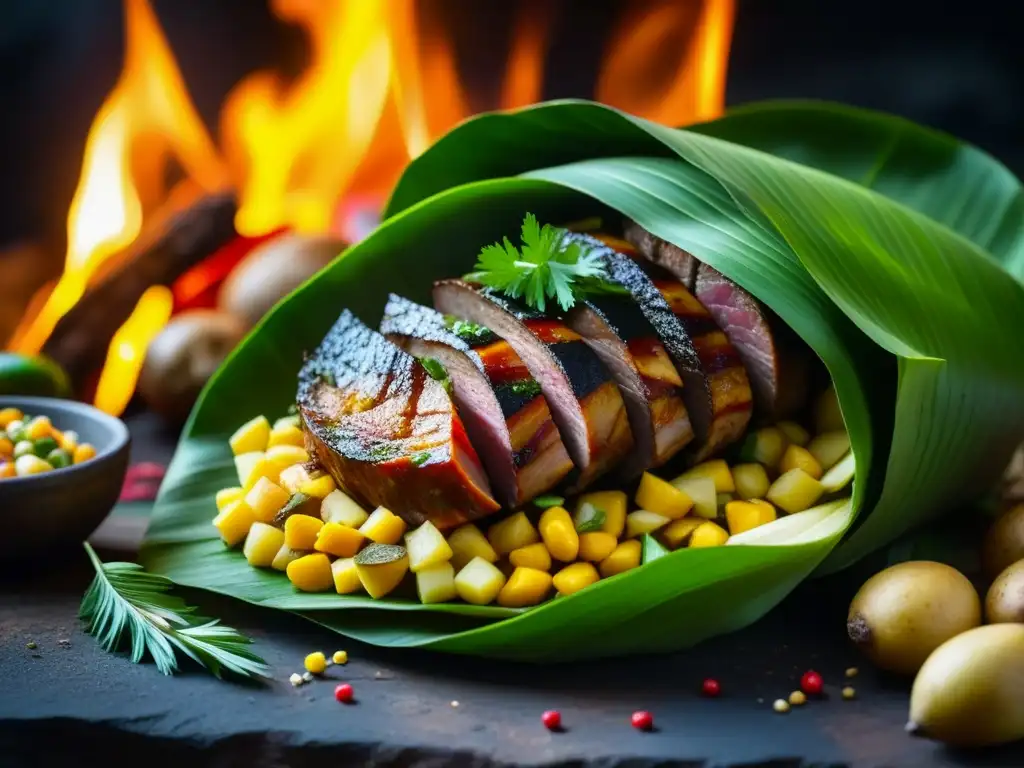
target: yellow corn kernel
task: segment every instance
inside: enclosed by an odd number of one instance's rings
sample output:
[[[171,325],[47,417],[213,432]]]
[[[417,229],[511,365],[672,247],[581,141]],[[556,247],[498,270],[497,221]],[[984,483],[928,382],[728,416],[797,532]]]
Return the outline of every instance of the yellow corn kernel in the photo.
[[[257,520],[264,522],[270,522],[278,511],[287,503],[290,497],[288,491],[262,476],[245,495],[246,502],[254,512]]]
[[[512,566],[528,568],[544,571],[550,571],[552,562],[550,554],[542,541],[513,550],[509,555],[509,560]]]
[[[612,535],[617,538],[621,537],[624,529],[628,503],[628,495],[622,491],[602,491],[583,494],[578,498],[574,517],[578,523],[584,505],[589,504],[595,508],[604,512],[605,518],[600,530]]]
[[[721,459],[714,459],[699,464],[681,475],[677,480],[687,479],[694,477],[709,477],[714,480],[717,493],[732,493],[736,490],[734,480],[727,463]]]
[[[456,571],[459,571],[473,559],[479,557],[487,562],[494,563],[499,559],[498,554],[478,527],[472,524],[465,524],[456,529],[446,537],[453,552],[451,562]]]
[[[301,447],[304,445],[304,438],[302,430],[297,426],[290,424],[281,424],[283,425],[273,427],[268,437],[267,448],[279,445],[289,445]]]
[[[820,498],[824,491],[822,484],[802,469],[794,468],[777,478],[768,491],[767,500],[786,512],[792,514],[809,508]]]
[[[678,519],[687,514],[693,508],[693,501],[687,493],[668,482],[646,471],[642,476],[635,498],[637,505],[641,508],[661,515],[670,519]]]
[[[68,430],[61,433],[57,439],[60,447],[72,454],[79,444],[79,436],[77,432],[70,430]]]
[[[323,525],[318,532],[314,547],[318,551],[342,558],[354,557],[366,540],[363,534],[357,530],[337,523],[330,522]]]
[[[646,510],[637,510],[628,514],[626,520],[626,537],[631,538],[652,532],[668,524],[670,519],[662,515]]]
[[[0,456],[13,456],[14,445],[12,441],[5,436],[0,436]]]
[[[46,437],[51,436],[52,428],[51,420],[46,416],[41,415],[34,418],[25,426],[25,438],[32,440],[37,440]]]
[[[610,534],[603,531],[596,531],[579,534],[579,559],[591,562],[601,562],[614,551],[618,543],[617,539]]]
[[[332,573],[335,589],[338,594],[350,594],[355,592],[362,588],[362,584],[355,566],[354,558],[350,557],[345,557],[335,560],[331,565]]]
[[[541,516],[539,522],[540,535],[549,552],[554,559],[564,562],[570,562],[576,559],[579,552],[580,539],[572,520],[567,511],[562,507],[551,507],[544,511]]]
[[[379,544],[396,544],[401,540],[407,526],[404,521],[386,508],[381,506],[376,509],[358,529],[365,537]]]
[[[671,523],[662,530],[659,536],[670,549],[675,549],[685,545],[695,530],[707,520],[705,518],[697,517],[684,517]]]
[[[506,607],[523,607],[536,605],[544,600],[551,588],[553,579],[551,575],[545,571],[526,567],[517,567],[502,588],[497,597],[497,604]]]
[[[219,531],[224,542],[229,546],[234,546],[242,541],[247,535],[251,526],[256,522],[255,514],[242,498],[227,505],[213,520],[213,524]]]
[[[599,569],[602,577],[607,578],[640,566],[642,551],[642,546],[639,540],[634,539],[620,542],[613,552],[600,562]]]
[[[751,463],[734,466],[732,471],[736,489],[736,495],[743,499],[760,498],[766,494],[770,484],[766,470],[761,464]]]
[[[730,536],[727,531],[712,521],[705,521],[690,535],[689,548],[703,548],[724,545]]]
[[[239,487],[224,488],[216,493],[215,500],[218,511],[222,510],[229,504],[244,497],[245,493],[243,488]]]
[[[0,461],[0,479],[4,479],[11,478],[16,476],[16,470],[13,462]]]
[[[337,488],[333,477],[327,474],[324,474],[319,477],[305,482],[299,487],[299,491],[307,496],[322,499],[326,497]]]
[[[94,458],[97,454],[95,447],[88,443],[82,443],[76,447],[73,453],[73,464],[79,464]]]
[[[280,471],[278,483],[284,487],[291,493],[297,493],[303,484],[304,484],[316,478],[309,472],[304,464],[294,464],[285,468]]]
[[[790,443],[800,446],[806,446],[810,439],[810,434],[806,429],[797,423],[792,421],[782,421],[776,425]]]
[[[780,464],[780,472],[785,473],[793,469],[801,469],[817,481],[822,477],[822,468],[820,464],[808,450],[797,445],[791,444],[786,450]]]
[[[0,429],[6,429],[12,421],[21,421],[25,418],[23,412],[17,408],[11,407],[8,407],[0,409]]]
[[[251,452],[262,452],[267,449],[271,428],[267,418],[261,415],[254,418],[239,427],[229,439],[229,444],[235,456]]]
[[[776,515],[774,509],[766,509],[765,505],[742,501],[733,501],[726,505],[725,512],[730,535],[736,535],[776,520]]]
[[[327,555],[320,553],[314,553],[299,558],[287,564],[286,573],[288,578],[297,589],[307,592],[322,592],[331,589],[334,585],[334,579],[330,561]]]
[[[509,554],[513,550],[535,543],[541,539],[537,531],[524,512],[520,511],[488,527],[487,537],[495,551],[501,556]],[[568,520],[568,513],[562,510],[566,517]],[[569,526],[573,527],[570,519]]]
[[[320,652],[315,652],[307,655],[304,660],[304,666],[307,671],[315,675],[321,675],[326,669],[326,658],[324,653]]]
[[[14,463],[16,474],[20,477],[45,473],[53,470],[53,466],[43,459],[32,454],[27,454],[18,457]]]
[[[270,567],[284,542],[284,533],[279,529],[265,523],[257,521],[252,524],[246,537],[243,547],[243,554],[252,567]]]
[[[481,558],[477,557],[472,560],[457,573],[454,582],[459,597],[470,604],[485,605],[493,602],[500,592],[506,581],[505,575],[494,565]]]
[[[284,529],[285,533],[285,543],[289,548],[297,550],[313,550],[319,533],[324,524],[320,519],[308,515],[294,514],[287,518]]]
[[[347,664],[348,660],[348,655],[346,651],[338,650],[340,651],[335,651],[332,655],[332,660],[334,664],[341,665]]]
[[[564,596],[570,595],[598,581],[601,577],[593,564],[588,562],[577,562],[567,566],[554,575],[553,583],[558,593]]]

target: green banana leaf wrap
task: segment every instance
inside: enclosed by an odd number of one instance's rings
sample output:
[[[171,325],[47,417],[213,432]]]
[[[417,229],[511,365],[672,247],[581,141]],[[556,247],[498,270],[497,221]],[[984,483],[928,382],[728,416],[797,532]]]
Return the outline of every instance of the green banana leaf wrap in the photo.
[[[1024,198],[1019,180],[987,154],[944,135],[883,114],[820,103],[765,103],[740,109],[719,120],[681,130],[663,127],[592,102],[551,102],[512,113],[484,115],[456,127],[411,164],[394,190],[383,225],[279,304],[238,348],[208,385],[194,410],[162,489],[141,558],[148,569],[187,585],[298,613],[351,637],[376,644],[536,661],[676,650],[754,622],[810,575],[842,568],[941,513],[980,495],[997,479],[1024,434]],[[747,534],[744,545],[648,553],[644,566],[528,610],[296,592],[282,574],[251,569],[238,552],[226,549],[211,526],[216,490],[237,483],[227,438],[239,424],[257,414],[280,415],[295,396],[295,379],[304,352],[314,348],[345,306],[374,326],[391,291],[428,303],[432,280],[467,272],[481,246],[516,233],[527,210],[554,224],[599,215],[612,222],[627,216],[727,275],[775,311],[822,358],[834,381],[857,464],[852,498]]]

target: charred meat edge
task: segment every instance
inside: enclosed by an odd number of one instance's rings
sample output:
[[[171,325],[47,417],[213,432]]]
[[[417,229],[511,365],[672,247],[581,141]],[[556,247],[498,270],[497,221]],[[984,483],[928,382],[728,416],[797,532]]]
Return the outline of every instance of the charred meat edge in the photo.
[[[693,290],[697,276],[699,262],[692,254],[669,242],[655,236],[630,219],[624,223],[624,238],[638,250],[646,259],[671,273],[688,289]]]

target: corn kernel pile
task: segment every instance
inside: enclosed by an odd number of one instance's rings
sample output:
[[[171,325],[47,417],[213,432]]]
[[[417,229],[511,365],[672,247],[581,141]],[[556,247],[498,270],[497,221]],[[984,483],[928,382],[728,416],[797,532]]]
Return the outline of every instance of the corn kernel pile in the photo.
[[[54,427],[49,418],[41,415],[33,417],[16,408],[10,407],[0,409],[0,480],[43,473],[81,463],[95,457],[96,449],[88,443],[80,443],[78,435],[72,431],[62,431]]]
[[[395,591],[412,572],[420,602],[435,603],[459,599],[472,604],[518,608],[536,605],[554,594],[566,596],[641,565],[643,534],[652,535],[669,550],[721,546],[734,536],[814,506],[826,496],[838,493],[852,480],[853,458],[833,390],[827,391],[816,409],[816,437],[794,422],[784,422],[750,433],[733,465],[722,459],[709,460],[670,480],[644,472],[635,493],[632,511],[627,492],[611,490],[582,493],[570,504],[514,512],[485,528],[468,523],[444,535],[430,522],[408,532],[404,520],[382,506],[369,513],[337,487],[331,476],[310,467],[297,415],[270,422],[262,415],[241,426],[230,439],[240,486],[223,489],[215,496],[218,513],[213,522],[227,546],[240,545],[249,565],[283,570],[296,589],[310,592],[365,593],[377,600]]]

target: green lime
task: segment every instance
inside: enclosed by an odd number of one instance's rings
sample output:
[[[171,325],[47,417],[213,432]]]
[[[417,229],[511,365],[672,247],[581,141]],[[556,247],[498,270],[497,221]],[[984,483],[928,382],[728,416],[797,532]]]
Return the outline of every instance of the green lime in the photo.
[[[0,352],[0,395],[12,395],[66,397],[70,395],[70,384],[67,375],[59,365],[46,357],[38,356],[32,357],[14,353]]]

